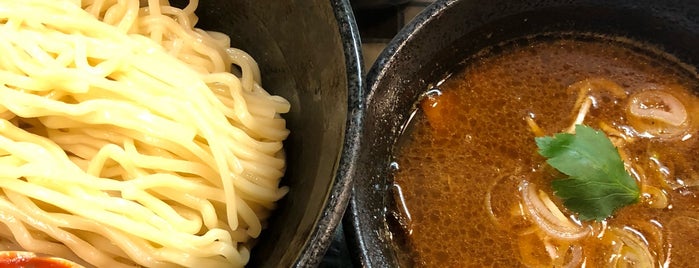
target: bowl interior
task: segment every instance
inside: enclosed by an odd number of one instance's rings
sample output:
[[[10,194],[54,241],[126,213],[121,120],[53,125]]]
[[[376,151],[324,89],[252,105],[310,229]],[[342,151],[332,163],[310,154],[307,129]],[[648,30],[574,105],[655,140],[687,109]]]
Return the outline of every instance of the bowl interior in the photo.
[[[197,13],[200,19],[196,27],[226,33],[231,37],[233,46],[249,53],[257,62],[261,69],[262,85],[270,93],[284,97],[291,102],[291,111],[284,115],[291,133],[285,143],[287,170],[281,184],[291,187],[288,195],[280,201],[268,224],[252,251],[249,265],[255,267],[285,267],[317,262],[331,240],[325,237],[331,235],[340,218],[347,200],[349,180],[341,176],[336,176],[340,162],[348,116],[349,101],[358,91],[358,76],[361,64],[351,59],[356,58],[358,38],[352,32],[354,28],[348,2],[314,0],[283,1],[265,0],[253,1],[231,0],[201,0]],[[181,5],[188,1],[172,1]]]
[[[693,48],[699,43],[699,3],[691,1],[629,1],[617,0],[519,1],[497,0],[486,2],[469,0],[453,1],[438,1],[429,7],[401,31],[383,52],[368,74],[366,87],[368,91],[366,116],[362,139],[367,142],[361,148],[350,207],[345,217],[345,228],[356,263],[368,267],[397,267],[397,256],[401,251],[395,244],[387,222],[387,208],[392,201],[389,185],[390,178],[389,167],[393,146],[412,112],[415,101],[430,85],[435,84],[460,65],[472,54],[502,42],[544,33],[591,33],[625,37],[658,47],[695,68],[699,63],[699,51]]]

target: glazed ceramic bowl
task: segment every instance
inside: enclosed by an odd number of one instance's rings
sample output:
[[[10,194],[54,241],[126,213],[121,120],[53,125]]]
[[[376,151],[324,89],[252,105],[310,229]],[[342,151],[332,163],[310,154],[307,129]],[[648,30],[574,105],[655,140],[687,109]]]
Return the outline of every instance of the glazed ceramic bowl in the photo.
[[[428,89],[428,85],[436,83],[461,64],[463,60],[480,50],[506,41],[544,33],[567,32],[582,32],[620,36],[652,44],[676,56],[684,62],[697,67],[699,63],[699,1],[611,0],[535,0],[521,1],[499,0],[486,1],[468,0],[435,1],[396,36],[379,57],[365,78],[367,94],[364,127],[361,135],[362,145],[353,175],[355,182],[349,208],[345,217],[345,229],[356,266],[365,267],[397,267],[400,248],[394,240],[387,221],[391,200],[389,166],[394,145],[409,117],[419,96]]]
[[[351,8],[347,0],[293,0],[287,1],[265,0],[250,1],[234,0],[201,0],[198,10],[200,28],[223,32],[231,36],[233,46],[244,50],[254,57],[261,69],[263,87],[273,94],[281,95],[291,102],[291,112],[284,116],[291,133],[285,144],[287,168],[282,184],[290,187],[290,192],[279,202],[276,210],[251,253],[250,267],[303,267],[317,265],[331,241],[336,227],[339,223],[348,201],[351,179],[348,175],[359,144],[356,140],[361,112],[361,68],[360,43]],[[187,1],[170,1],[175,4]]]

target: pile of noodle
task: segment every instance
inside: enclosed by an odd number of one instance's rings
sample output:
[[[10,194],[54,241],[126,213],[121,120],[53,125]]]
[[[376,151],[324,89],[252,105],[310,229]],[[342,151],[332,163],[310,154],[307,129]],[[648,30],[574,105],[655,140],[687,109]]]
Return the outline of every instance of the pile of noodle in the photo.
[[[20,249],[67,258],[86,265],[101,267],[143,266],[238,267],[248,263],[250,239],[258,237],[273,206],[288,190],[278,185],[286,166],[281,143],[289,133],[280,114],[288,112],[290,104],[281,97],[271,96],[261,87],[258,67],[249,55],[230,46],[227,35],[194,29],[196,0],[183,9],[172,7],[164,0],[0,0],[0,238],[3,249]]]

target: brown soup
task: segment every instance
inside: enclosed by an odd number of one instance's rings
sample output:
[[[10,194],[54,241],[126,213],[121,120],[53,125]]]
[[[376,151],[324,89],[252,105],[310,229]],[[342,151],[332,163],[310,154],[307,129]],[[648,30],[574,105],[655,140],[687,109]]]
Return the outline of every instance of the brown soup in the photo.
[[[417,111],[395,149],[394,194],[404,248],[409,252],[406,262],[416,266],[437,267],[658,267],[668,264],[672,267],[696,267],[699,260],[699,112],[697,73],[671,58],[625,41],[602,38],[571,38],[540,39],[503,46],[470,59],[462,70],[455,72],[435,89],[427,92],[417,105]],[[576,214],[567,209],[553,192],[550,182],[561,175],[553,170],[538,153],[534,138],[541,135],[549,136],[568,129],[581,112],[584,116],[582,123],[605,133],[617,148],[629,172],[641,188],[640,202],[620,209],[604,221],[579,221]],[[541,190],[534,198],[541,199],[562,222],[563,230],[583,230],[585,235],[570,240],[553,236],[534,221],[524,201],[523,181]],[[675,119],[659,118],[674,113]]]

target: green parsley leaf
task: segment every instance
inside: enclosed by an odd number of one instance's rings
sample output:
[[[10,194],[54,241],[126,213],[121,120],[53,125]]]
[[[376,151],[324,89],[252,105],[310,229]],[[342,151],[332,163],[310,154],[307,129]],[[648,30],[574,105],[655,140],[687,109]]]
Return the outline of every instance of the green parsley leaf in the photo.
[[[563,200],[565,207],[578,214],[581,220],[588,220],[593,219],[600,221],[610,216],[618,208],[635,203],[639,200],[640,190],[636,182],[626,171],[622,160],[618,152],[609,139],[602,133],[584,125],[576,125],[576,134],[559,133],[552,137],[539,137],[535,138],[539,150],[539,154],[547,158],[547,163],[569,177],[552,181],[552,186],[555,195]]]

